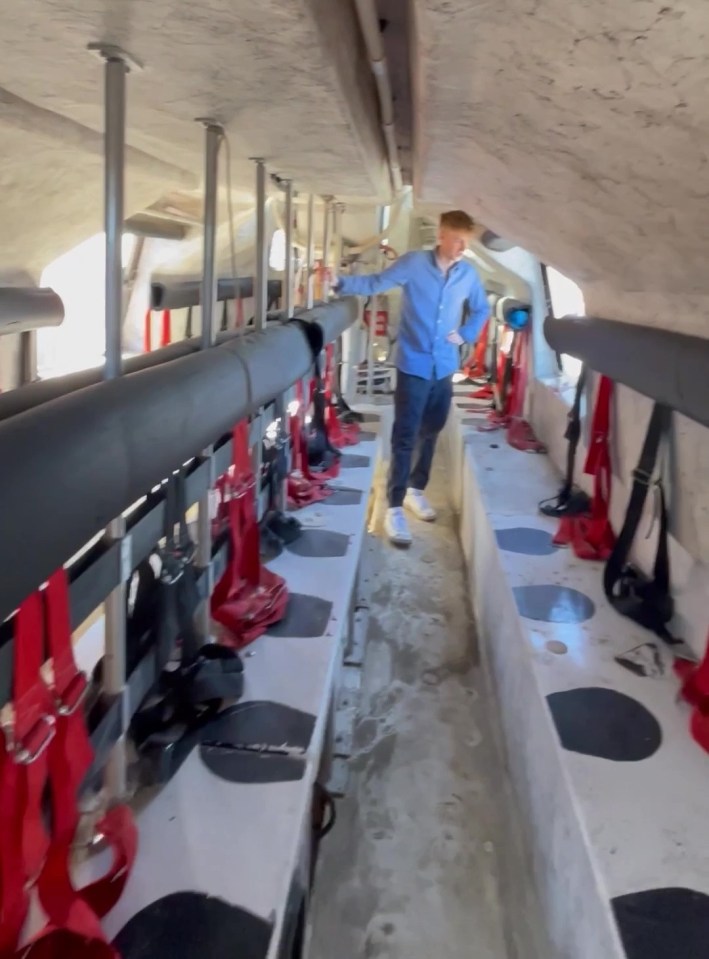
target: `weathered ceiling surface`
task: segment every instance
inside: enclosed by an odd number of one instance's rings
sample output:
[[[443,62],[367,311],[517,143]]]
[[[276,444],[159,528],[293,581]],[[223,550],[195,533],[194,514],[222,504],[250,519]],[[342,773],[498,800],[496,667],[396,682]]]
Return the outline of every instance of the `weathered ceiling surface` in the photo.
[[[587,309],[613,317],[706,331],[709,248],[709,16],[705,0],[511,0],[503,4],[487,0],[414,0],[419,56],[414,82],[417,110],[415,189],[425,201],[466,206],[497,233],[514,240],[578,281],[586,294]]]
[[[149,4],[126,0],[25,0],[4,10],[0,46],[0,223],[0,278],[18,276],[27,270],[35,276],[50,259],[101,228],[102,192],[101,150],[103,66],[85,51],[88,43],[99,40],[121,45],[146,66],[143,72],[129,75],[127,141],[134,150],[127,165],[127,215],[138,211],[176,188],[199,184],[203,161],[203,135],[193,118],[210,114],[224,123],[231,141],[233,186],[250,194],[254,173],[249,157],[264,156],[271,171],[294,178],[300,189],[374,197],[387,196],[388,184],[375,92],[352,5],[328,0],[201,0],[150,0]]]

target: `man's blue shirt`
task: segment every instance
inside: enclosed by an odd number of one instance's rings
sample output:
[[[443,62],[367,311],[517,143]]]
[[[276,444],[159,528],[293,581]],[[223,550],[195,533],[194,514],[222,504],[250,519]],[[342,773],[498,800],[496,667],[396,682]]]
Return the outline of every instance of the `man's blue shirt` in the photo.
[[[462,260],[452,265],[445,276],[439,267],[434,251],[413,251],[403,255],[389,268],[378,274],[339,277],[337,292],[343,295],[374,295],[399,287],[403,288],[401,315],[398,333],[396,366],[402,372],[428,379],[441,379],[454,373],[459,367],[459,347],[447,342],[447,337],[456,330],[466,343],[474,343],[489,315],[489,308],[484,288],[474,267]],[[466,303],[470,314],[462,326],[463,310]]]

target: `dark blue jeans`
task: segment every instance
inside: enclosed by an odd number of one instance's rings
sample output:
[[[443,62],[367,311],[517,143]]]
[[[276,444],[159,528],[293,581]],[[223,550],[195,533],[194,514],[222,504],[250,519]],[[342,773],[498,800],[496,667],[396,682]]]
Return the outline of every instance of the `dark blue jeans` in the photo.
[[[397,381],[394,399],[394,419],[391,444],[391,461],[388,485],[389,507],[402,507],[407,487],[424,490],[428,482],[437,438],[446,423],[452,401],[452,377],[427,380],[397,370]]]

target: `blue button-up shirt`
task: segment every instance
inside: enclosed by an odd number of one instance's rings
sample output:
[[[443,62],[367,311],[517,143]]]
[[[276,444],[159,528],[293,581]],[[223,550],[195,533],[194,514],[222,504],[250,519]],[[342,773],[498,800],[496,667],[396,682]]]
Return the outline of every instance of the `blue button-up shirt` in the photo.
[[[474,267],[462,260],[452,265],[446,275],[440,270],[434,251],[414,251],[402,255],[391,267],[378,274],[339,277],[337,292],[343,295],[374,295],[399,287],[403,288],[401,315],[398,334],[396,366],[403,372],[428,379],[441,379],[454,373],[459,367],[459,348],[446,340],[456,330],[465,342],[474,343],[490,313],[484,288]],[[463,309],[467,303],[470,315],[462,326]]]

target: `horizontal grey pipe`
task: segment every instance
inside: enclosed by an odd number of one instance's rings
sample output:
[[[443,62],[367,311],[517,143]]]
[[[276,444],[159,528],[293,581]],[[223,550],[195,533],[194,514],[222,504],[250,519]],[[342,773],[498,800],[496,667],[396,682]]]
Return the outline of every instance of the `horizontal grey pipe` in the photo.
[[[0,335],[25,332],[42,327],[61,326],[65,315],[63,302],[57,293],[49,288],[0,287]]]
[[[31,383],[0,395],[0,421],[29,410],[79,389],[98,384],[103,378],[102,368],[94,368],[67,375]],[[197,340],[184,340],[160,349],[125,360],[124,373],[135,373],[190,354],[200,348]],[[233,336],[238,334],[221,334],[222,337]]]
[[[309,373],[313,357],[301,324],[273,324],[265,332],[244,334],[219,345],[133,374],[80,389],[0,423],[0,462],[12,466],[0,471],[0,507],[3,513],[0,541],[0,623],[10,614],[24,598],[107,524],[175,469],[231,429],[234,424]],[[356,318],[356,302],[351,298],[329,306],[351,323]]]
[[[583,361],[593,370],[681,413],[699,423],[709,427],[709,340],[670,331],[592,317],[567,317],[560,319],[548,317],[543,327],[548,344],[558,353],[565,353]]]
[[[155,310],[172,309],[184,309],[200,305],[201,289],[201,280],[152,280],[151,285],[151,308]],[[219,302],[234,299],[249,299],[254,297],[254,286],[253,277],[240,277],[236,281],[232,278],[223,278],[218,280],[217,289],[217,298]],[[268,280],[268,302],[281,297],[282,285],[280,280]]]
[[[99,383],[104,378],[100,367],[32,383],[0,394],[0,422],[71,392]],[[123,373],[132,374],[190,354],[199,350],[199,339],[189,339],[125,360]],[[315,321],[320,325],[327,326],[328,333],[324,332],[326,343],[336,338],[339,333],[330,336],[329,331],[343,325],[345,329],[351,323],[349,310],[333,309],[334,303],[326,306],[316,306],[310,311],[299,309],[295,311],[296,315]],[[221,344],[240,334],[234,331],[217,334],[217,343]],[[286,317],[282,311],[268,314],[268,322],[282,322]]]

